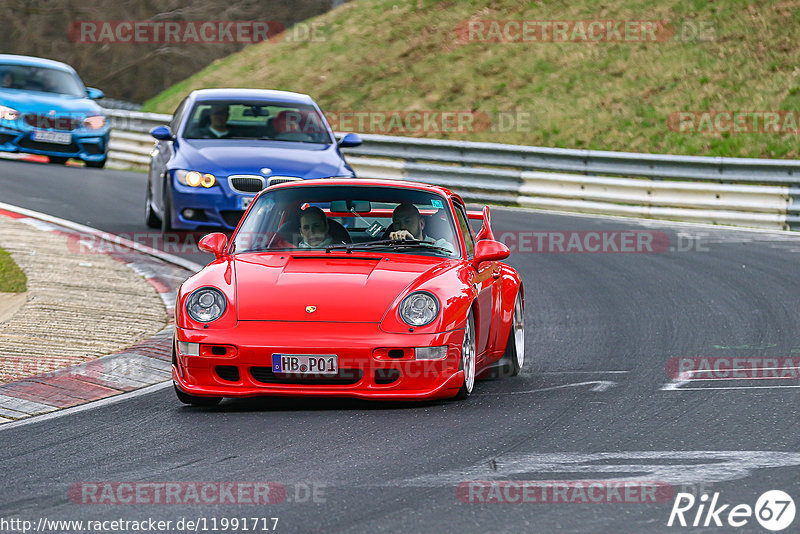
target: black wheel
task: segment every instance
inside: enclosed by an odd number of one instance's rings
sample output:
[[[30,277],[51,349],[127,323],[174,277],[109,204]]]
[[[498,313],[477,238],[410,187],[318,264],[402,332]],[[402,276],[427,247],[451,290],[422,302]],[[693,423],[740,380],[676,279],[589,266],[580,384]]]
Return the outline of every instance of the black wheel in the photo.
[[[85,161],[85,163],[86,167],[93,168],[102,168],[106,165],[107,158],[97,161]]]
[[[471,310],[466,323],[464,338],[462,344],[461,359],[459,368],[464,371],[464,382],[454,398],[458,400],[464,400],[468,398],[474,389],[476,369],[476,342],[474,316]]]
[[[161,227],[161,220],[155,213],[152,209],[152,197],[150,183],[148,182],[147,188],[145,208],[145,219],[146,225],[150,228],[157,229]]]
[[[195,406],[204,406],[209,407],[218,405],[221,401],[223,397],[200,397],[187,394],[182,391],[173,383],[173,385],[176,395],[180,401],[184,404]]]
[[[163,198],[163,215],[161,218],[161,231],[165,234],[171,232],[173,229],[171,222],[172,211],[171,200],[171,187],[167,184],[164,191]]]
[[[66,163],[69,158],[65,157],[55,156],[48,156],[49,163],[54,164],[64,165]]]
[[[524,315],[521,296],[518,292],[515,304],[511,327],[504,354],[500,361],[491,370],[489,374],[490,378],[506,378],[518,375],[524,363],[525,342],[524,335]]]

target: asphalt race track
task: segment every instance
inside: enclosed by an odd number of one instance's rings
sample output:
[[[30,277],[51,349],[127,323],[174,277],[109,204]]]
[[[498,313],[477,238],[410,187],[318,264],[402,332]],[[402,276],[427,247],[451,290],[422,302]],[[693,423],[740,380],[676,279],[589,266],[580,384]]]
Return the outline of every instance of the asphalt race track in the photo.
[[[719,505],[742,505],[754,506],[761,493],[776,489],[800,497],[800,381],[788,379],[682,380],[667,372],[669,359],[694,357],[765,360],[799,357],[800,237],[669,224],[494,209],[494,234],[542,232],[658,231],[669,236],[671,250],[655,253],[514,253],[509,262],[522,272],[526,290],[526,367],[518,378],[480,382],[467,402],[371,403],[342,400],[226,400],[216,409],[185,408],[168,388],[100,407],[0,431],[0,516],[32,520],[155,519],[170,520],[240,518],[279,518],[276,532],[696,532],[766,532],[753,517],[740,529],[666,526],[677,492],[718,494]],[[0,161],[0,200],[116,233],[150,232],[143,224],[144,174]],[[74,493],[77,484],[107,482],[206,482],[278,482],[286,488],[286,501],[271,505],[233,504],[85,504]],[[673,492],[660,502],[588,503],[575,501],[510,503],[469,502],[457,488],[468,481],[597,481],[606,479],[658,481]],[[693,522],[697,506],[685,515]],[[205,256],[182,254],[198,262]]]

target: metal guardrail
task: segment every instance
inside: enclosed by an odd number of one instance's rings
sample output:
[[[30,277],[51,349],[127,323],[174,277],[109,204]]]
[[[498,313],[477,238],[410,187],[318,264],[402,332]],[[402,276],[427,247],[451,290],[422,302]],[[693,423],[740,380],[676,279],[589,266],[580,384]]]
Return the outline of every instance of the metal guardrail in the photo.
[[[446,186],[458,192],[467,200],[576,212],[617,215],[777,229],[800,229],[800,161],[714,157],[701,157],[534,147],[502,144],[400,137],[363,134],[364,145],[342,150],[360,177],[407,179]],[[172,116],[119,110],[108,110],[112,125],[109,166],[146,168],[154,141],[147,133],[153,126],[166,124]]]

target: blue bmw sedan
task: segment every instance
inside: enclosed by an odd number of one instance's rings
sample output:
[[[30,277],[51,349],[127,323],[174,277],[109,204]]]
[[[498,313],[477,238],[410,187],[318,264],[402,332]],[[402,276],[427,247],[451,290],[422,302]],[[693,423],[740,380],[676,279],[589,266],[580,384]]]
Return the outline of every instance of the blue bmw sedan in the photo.
[[[82,159],[88,167],[103,167],[106,161],[110,128],[101,107],[92,100],[103,98],[102,90],[86,88],[77,74],[69,65],[56,61],[26,56],[0,54],[0,152],[21,152],[48,156],[50,163],[63,164],[70,158]]]
[[[344,160],[339,147],[359,146],[361,139],[355,134],[347,134],[338,142],[318,106],[309,96],[291,92],[251,89],[204,89],[191,92],[179,105],[169,125],[153,128],[151,132],[157,143],[151,155],[145,206],[146,225],[166,232],[172,230],[195,230],[202,227],[214,227],[224,230],[234,230],[254,196],[268,185],[293,180],[354,176],[353,170]]]

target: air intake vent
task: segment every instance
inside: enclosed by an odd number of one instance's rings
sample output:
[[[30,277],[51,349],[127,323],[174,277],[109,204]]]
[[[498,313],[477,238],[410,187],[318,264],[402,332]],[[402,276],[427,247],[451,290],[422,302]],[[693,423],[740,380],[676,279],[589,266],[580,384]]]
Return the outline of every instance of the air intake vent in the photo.
[[[234,366],[218,365],[220,366],[216,366],[216,372],[219,377],[223,380],[234,382],[238,382],[240,378],[238,367]]]

